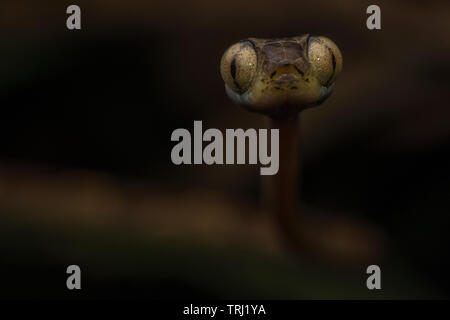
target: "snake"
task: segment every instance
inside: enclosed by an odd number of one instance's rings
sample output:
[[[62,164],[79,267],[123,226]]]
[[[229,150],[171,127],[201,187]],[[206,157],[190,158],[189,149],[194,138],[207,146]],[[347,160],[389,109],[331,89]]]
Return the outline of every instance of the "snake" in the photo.
[[[225,84],[225,91],[231,99],[249,110],[273,116],[282,117],[295,114],[308,107],[319,105],[329,97],[333,91],[335,81],[342,69],[343,61],[341,52],[335,43],[328,38],[321,36],[312,36],[308,34],[289,38],[267,39],[249,38],[238,42],[230,46],[223,55],[220,64],[220,71]]]
[[[299,113],[305,109],[320,105],[330,97],[335,87],[335,82],[342,70],[343,64],[342,53],[336,44],[328,37],[305,34],[300,36],[271,39],[249,38],[236,42],[227,48],[220,61],[220,72],[225,85],[225,92],[231,100],[250,111],[259,113],[268,117],[272,127],[279,130],[279,171],[271,179],[269,198],[282,237],[288,246],[296,252],[308,252],[334,262],[345,263],[368,261],[380,253],[380,237],[368,226],[357,224],[350,220],[330,218],[306,218],[299,209],[297,198],[299,197],[299,175],[298,171],[299,155]]]

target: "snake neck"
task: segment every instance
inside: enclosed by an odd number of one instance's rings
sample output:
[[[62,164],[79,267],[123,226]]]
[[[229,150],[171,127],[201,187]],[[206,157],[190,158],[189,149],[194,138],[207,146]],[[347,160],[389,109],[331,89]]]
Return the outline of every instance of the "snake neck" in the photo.
[[[300,141],[299,136],[300,123],[298,115],[286,118],[271,118],[271,126],[275,129],[279,129],[279,170],[277,174],[272,177],[271,201],[276,221],[280,228],[282,238],[291,249],[299,249],[303,247],[302,234],[299,227],[299,222],[301,222],[301,212],[299,215],[299,171],[298,169],[301,163],[299,149],[299,145]]]

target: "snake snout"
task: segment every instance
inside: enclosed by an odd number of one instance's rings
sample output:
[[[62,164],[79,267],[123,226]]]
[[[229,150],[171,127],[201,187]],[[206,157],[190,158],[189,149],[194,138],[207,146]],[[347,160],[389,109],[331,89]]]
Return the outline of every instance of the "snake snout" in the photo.
[[[280,75],[279,75],[275,81],[273,82],[276,84],[286,84],[293,83],[298,81],[298,76],[293,73],[284,73]]]

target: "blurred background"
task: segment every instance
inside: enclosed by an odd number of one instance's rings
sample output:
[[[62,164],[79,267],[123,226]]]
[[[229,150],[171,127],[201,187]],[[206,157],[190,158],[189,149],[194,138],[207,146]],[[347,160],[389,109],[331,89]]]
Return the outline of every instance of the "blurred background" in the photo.
[[[44,1],[3,0],[0,5],[0,106],[0,261],[2,298],[160,298],[373,299],[446,298],[450,295],[449,264],[450,190],[450,110],[448,101],[450,78],[450,3],[446,1],[376,1],[381,8],[381,30],[371,31],[366,28],[366,9],[371,1],[294,1],[288,0],[168,1]],[[283,245],[264,200],[258,166],[174,166],[170,159],[172,131],[179,127],[193,131],[193,120],[202,120],[204,128],[264,128],[264,118],[233,105],[226,95],[218,69],[221,55],[230,44],[248,37],[270,38],[308,34],[324,35],[336,41],[344,56],[344,67],[333,94],[322,106],[302,112],[302,193],[298,195],[309,215],[326,214],[374,224],[386,240],[381,259],[370,262],[381,266],[383,290],[369,291],[366,287],[366,264],[344,267],[289,253]],[[66,290],[66,268],[73,263],[82,269],[82,291]],[[66,30],[66,8],[73,3],[81,7],[81,31]]]

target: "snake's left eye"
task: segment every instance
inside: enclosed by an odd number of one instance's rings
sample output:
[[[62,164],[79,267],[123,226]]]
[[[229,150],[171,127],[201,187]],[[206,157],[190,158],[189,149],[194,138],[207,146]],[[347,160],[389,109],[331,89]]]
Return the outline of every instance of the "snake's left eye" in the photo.
[[[313,74],[318,80],[322,86],[329,87],[335,80],[337,76],[342,70],[342,55],[339,49],[335,43],[326,37],[315,37],[311,36],[308,41],[308,58],[311,65]]]
[[[220,69],[221,75],[226,85],[235,92],[242,94],[248,90],[256,73],[257,63],[257,56],[252,44],[248,41],[241,41],[229,47],[222,57]]]

